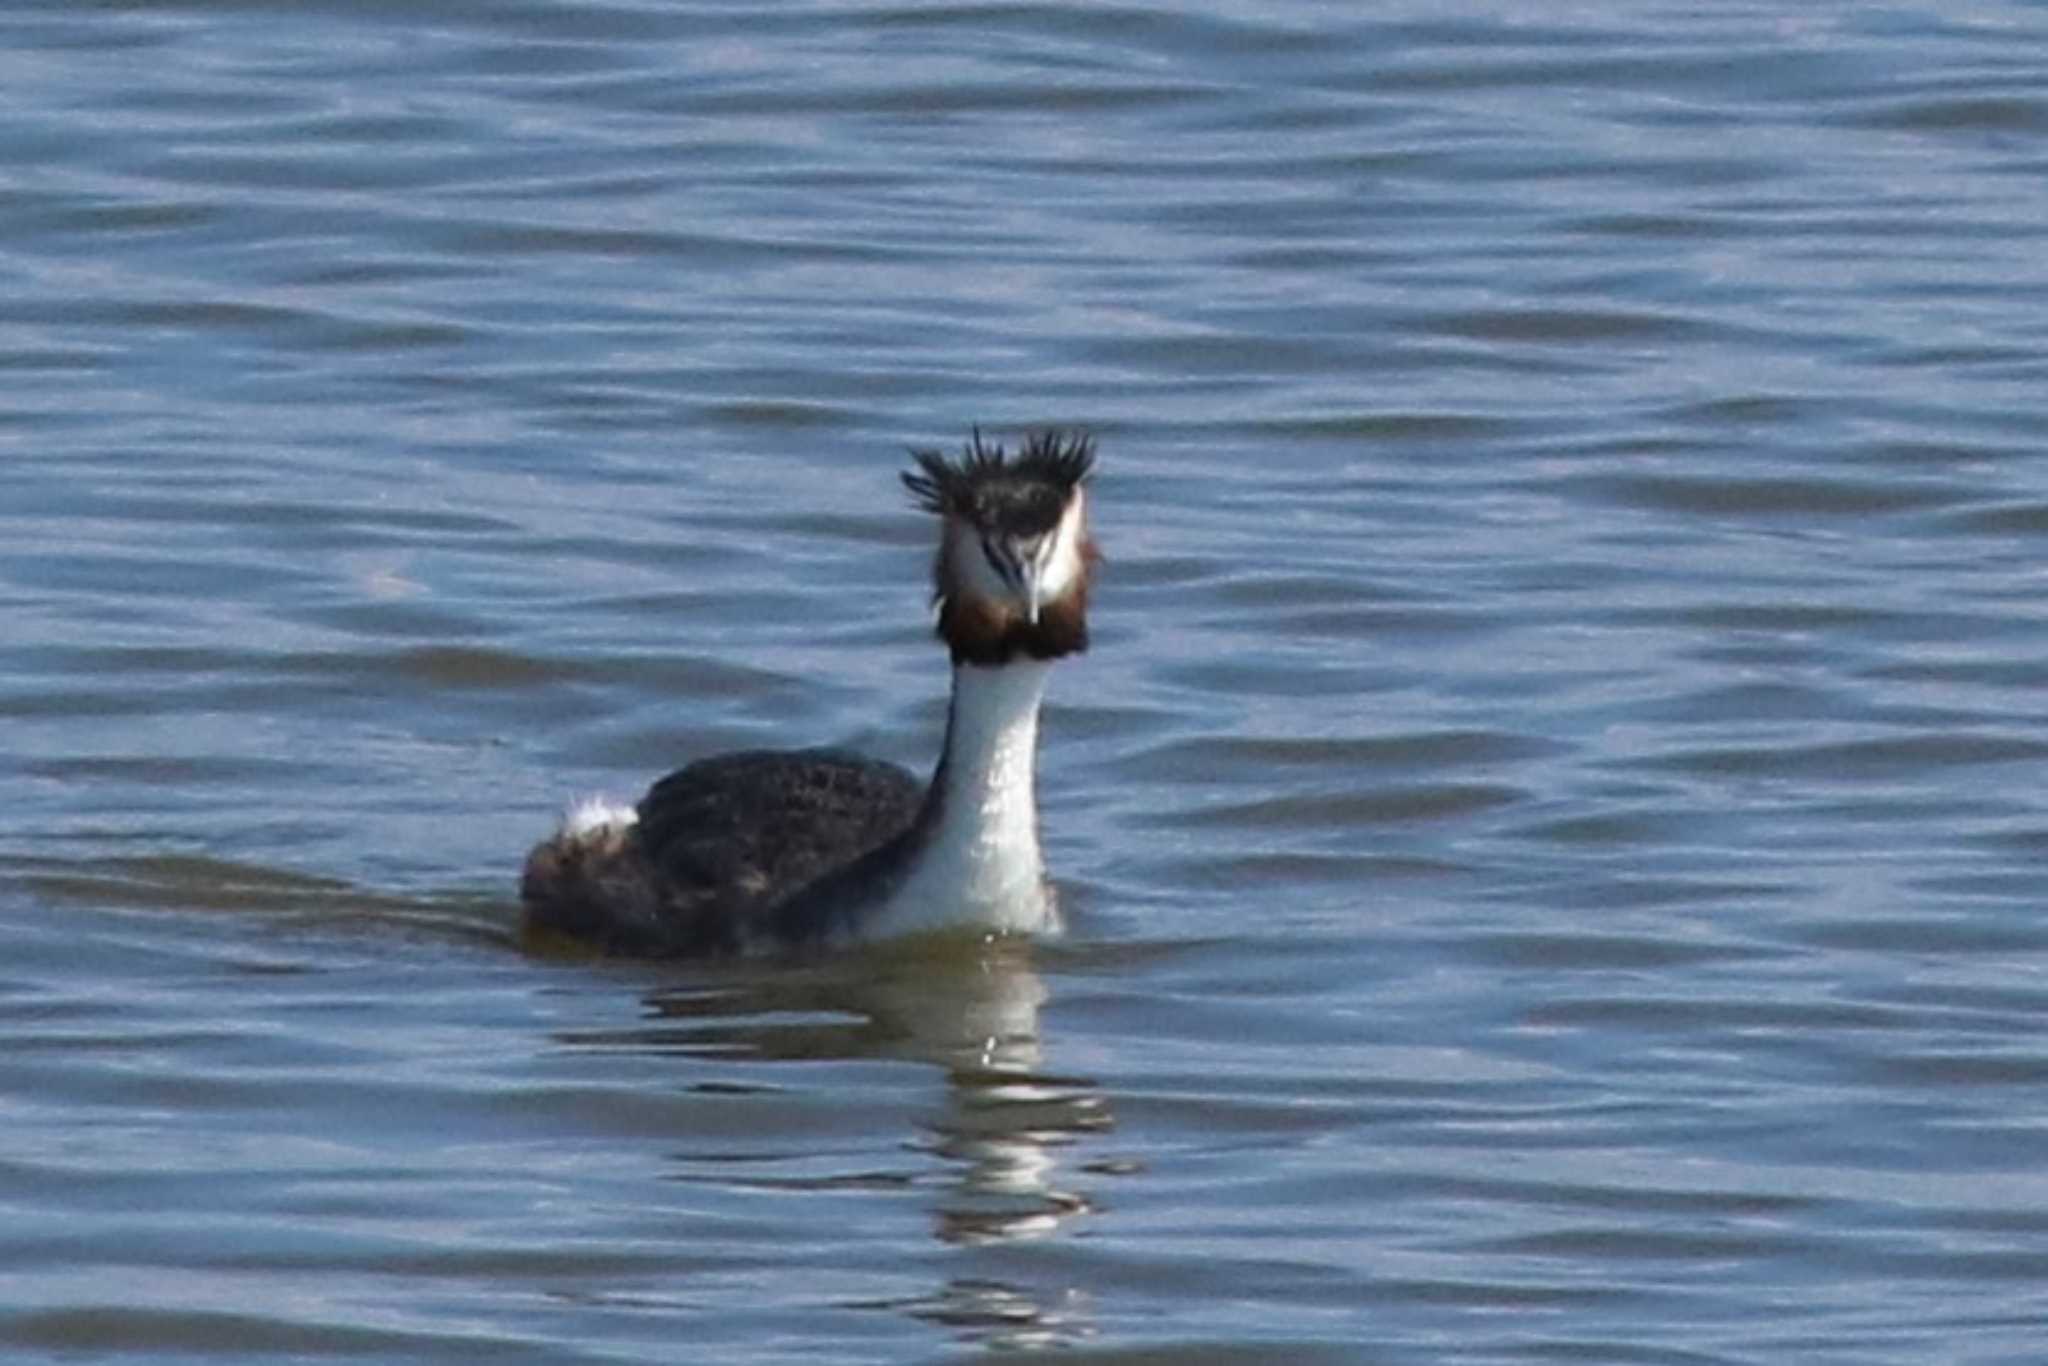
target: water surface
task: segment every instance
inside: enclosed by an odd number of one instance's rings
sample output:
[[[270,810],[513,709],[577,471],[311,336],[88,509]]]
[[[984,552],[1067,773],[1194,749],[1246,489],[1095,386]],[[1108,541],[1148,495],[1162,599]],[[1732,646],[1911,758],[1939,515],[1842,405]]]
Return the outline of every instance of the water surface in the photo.
[[[2048,12],[2039,5],[1007,5],[500,3],[454,9],[257,4],[15,4],[0,25],[0,1210],[0,1345],[18,1359],[929,1360],[1055,1347],[1082,1361],[2024,1362],[2048,1339],[2048,794],[2048,327]],[[732,745],[843,743],[922,767],[938,742],[945,678],[922,600],[928,530],[894,482],[906,447],[1083,423],[1101,440],[1096,648],[1054,678],[1040,797],[1073,933],[1060,943],[891,951],[789,966],[560,962],[518,949],[511,880],[561,804]]]

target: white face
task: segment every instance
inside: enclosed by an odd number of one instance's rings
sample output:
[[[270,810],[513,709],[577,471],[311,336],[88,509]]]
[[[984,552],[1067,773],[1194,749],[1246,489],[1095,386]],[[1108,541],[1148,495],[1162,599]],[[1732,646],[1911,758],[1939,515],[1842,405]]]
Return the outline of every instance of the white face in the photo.
[[[1085,494],[1077,488],[1057,524],[1043,536],[986,542],[974,527],[960,522],[948,529],[953,538],[948,558],[957,582],[954,588],[963,595],[1008,606],[1035,623],[1042,609],[1068,593],[1085,572]]]
[[[1083,547],[1085,540],[1085,493],[1077,487],[1060,520],[1051,533],[1040,539],[1037,556],[1038,571],[1034,578],[1037,590],[1037,607],[1042,607],[1064,596],[1084,573],[1086,568]]]

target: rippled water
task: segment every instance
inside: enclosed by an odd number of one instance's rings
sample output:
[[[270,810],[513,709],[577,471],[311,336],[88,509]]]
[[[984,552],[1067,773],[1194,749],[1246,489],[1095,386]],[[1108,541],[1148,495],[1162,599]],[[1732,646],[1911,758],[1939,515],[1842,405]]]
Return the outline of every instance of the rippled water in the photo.
[[[2048,607],[2048,10],[2039,5],[1209,5],[59,4],[30,1],[0,23],[0,1311],[9,1357],[915,1361],[1044,1346],[1116,1361],[2036,1362],[2048,1355]],[[561,802],[739,743],[845,743],[928,764],[945,682],[921,602],[926,529],[893,482],[907,444],[953,444],[974,424],[1088,423],[1102,441],[1097,649],[1055,678],[1041,784],[1048,840],[1076,931],[1063,943],[717,966],[542,961],[513,944],[513,872]]]

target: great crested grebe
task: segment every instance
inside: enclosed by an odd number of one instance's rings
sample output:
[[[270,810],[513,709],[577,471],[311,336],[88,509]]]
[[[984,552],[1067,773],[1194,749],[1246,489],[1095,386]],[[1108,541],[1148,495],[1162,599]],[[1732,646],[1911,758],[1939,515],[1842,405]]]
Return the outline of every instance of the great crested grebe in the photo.
[[[1040,706],[1052,662],[1087,646],[1087,597],[1098,556],[1088,529],[1085,487],[1095,454],[1087,434],[1048,431],[1032,435],[1014,457],[974,436],[956,463],[930,451],[912,452],[919,470],[901,476],[918,503],[941,519],[933,576],[938,635],[951,651],[952,683],[943,750],[928,785],[898,766],[835,749],[737,752],[699,760],[659,780],[632,809],[592,800],[572,807],[558,832],[529,854],[520,886],[528,934],[562,936],[623,955],[685,956],[832,943],[952,928],[1010,932],[1053,932],[1060,922],[1039,847],[1034,772]]]

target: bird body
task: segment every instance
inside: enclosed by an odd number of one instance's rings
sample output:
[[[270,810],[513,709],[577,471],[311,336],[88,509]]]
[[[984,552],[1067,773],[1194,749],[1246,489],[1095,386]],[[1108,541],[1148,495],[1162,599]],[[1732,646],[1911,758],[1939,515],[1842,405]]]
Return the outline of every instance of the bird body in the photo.
[[[657,781],[634,808],[591,802],[572,808],[557,833],[531,851],[520,883],[527,929],[627,955],[694,956],[825,945],[950,929],[1047,934],[1060,926],[1038,839],[1035,768],[1040,711],[1053,661],[1087,646],[1087,594],[1098,557],[1088,532],[1085,488],[1094,450],[1086,436],[1048,432],[1035,436],[1013,457],[975,437],[957,463],[923,451],[904,483],[941,524],[933,571],[938,636],[947,644],[954,667],[944,747],[929,783],[898,766],[835,749],[744,751],[697,760]]]

